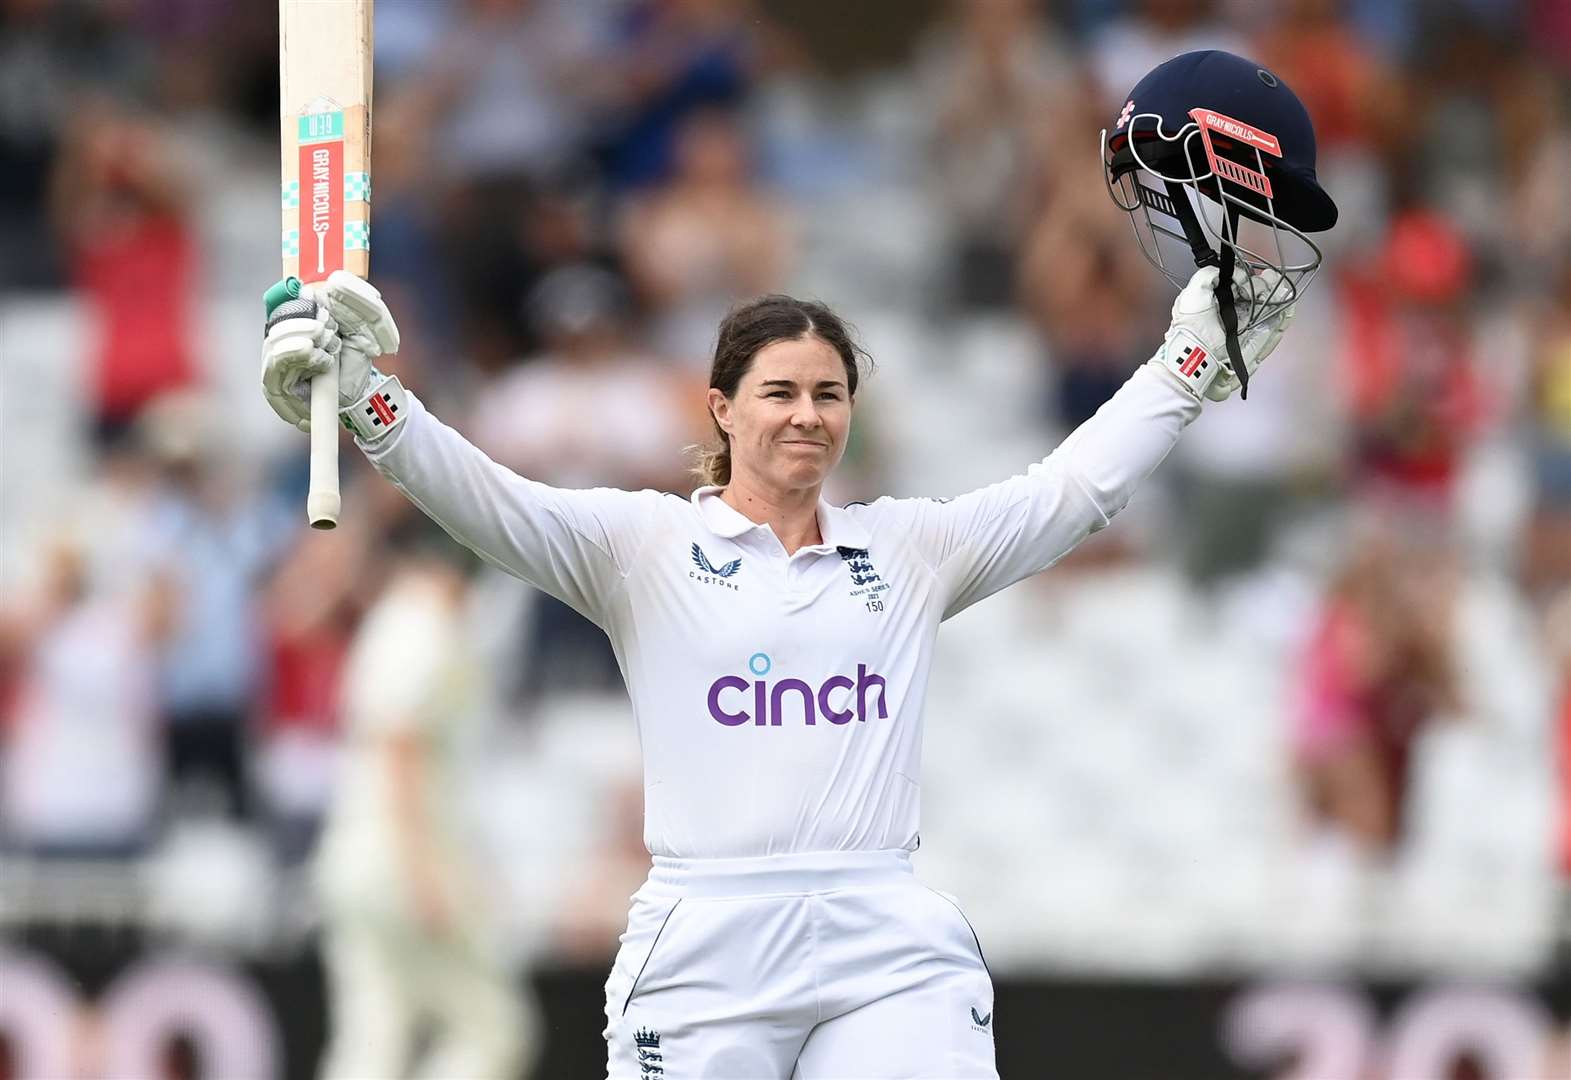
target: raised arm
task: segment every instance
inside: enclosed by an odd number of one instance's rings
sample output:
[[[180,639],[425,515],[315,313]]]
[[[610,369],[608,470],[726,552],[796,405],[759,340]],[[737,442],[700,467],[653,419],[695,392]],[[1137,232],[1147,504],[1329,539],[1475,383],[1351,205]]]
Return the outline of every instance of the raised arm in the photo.
[[[946,617],[1013,583],[1047,568],[1112,519],[1130,500],[1136,488],[1164,460],[1186,426],[1198,417],[1205,399],[1222,400],[1237,388],[1237,379],[1217,360],[1225,337],[1214,296],[1215,269],[1199,270],[1173,304],[1173,321],[1161,347],[1093,417],[1083,423],[1049,457],[1029,467],[1025,473],[945,502],[910,501],[911,539],[946,587]],[[1293,314],[1290,308],[1240,336],[1243,358],[1252,372],[1272,350]]]
[[[655,491],[630,492],[611,489],[563,490],[523,478],[497,463],[427,411],[415,396],[404,393],[407,415],[383,441],[371,442],[356,438],[372,464],[445,531],[488,561],[547,592],[604,626],[607,602],[629,570],[663,497]]]
[[[309,408],[303,396],[313,375],[337,368],[341,419],[373,465],[443,529],[482,558],[562,600],[596,622],[605,625],[610,597],[620,585],[663,498],[653,491],[563,490],[525,479],[493,461],[456,432],[439,421],[393,377],[378,371],[373,361],[398,347],[398,331],[379,293],[363,280],[338,271],[322,284],[306,286],[301,307],[271,312],[263,362],[264,394],[279,416],[309,431]]]

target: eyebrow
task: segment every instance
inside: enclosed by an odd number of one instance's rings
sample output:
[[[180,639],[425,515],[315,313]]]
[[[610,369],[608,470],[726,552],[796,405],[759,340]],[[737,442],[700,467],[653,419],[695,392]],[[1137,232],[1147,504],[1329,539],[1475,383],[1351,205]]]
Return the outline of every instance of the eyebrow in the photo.
[[[763,380],[760,387],[778,387],[790,389],[795,389],[797,385],[794,381],[786,379]],[[815,389],[834,388],[844,388],[846,383],[836,380],[823,380],[816,384]]]

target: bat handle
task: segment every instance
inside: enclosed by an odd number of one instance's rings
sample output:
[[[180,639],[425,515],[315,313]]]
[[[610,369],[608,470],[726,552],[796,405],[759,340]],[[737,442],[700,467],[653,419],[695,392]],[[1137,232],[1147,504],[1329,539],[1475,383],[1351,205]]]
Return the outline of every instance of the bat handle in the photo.
[[[338,459],[338,375],[336,369],[314,377],[311,383],[311,415],[309,485],[307,504],[308,519],[311,527],[324,530],[333,529],[337,525],[341,506]]]

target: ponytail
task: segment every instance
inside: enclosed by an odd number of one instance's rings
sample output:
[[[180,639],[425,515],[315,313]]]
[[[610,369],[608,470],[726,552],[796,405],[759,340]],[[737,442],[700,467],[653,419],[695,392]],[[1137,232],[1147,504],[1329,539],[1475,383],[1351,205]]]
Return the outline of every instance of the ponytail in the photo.
[[[693,456],[694,462],[691,471],[703,486],[718,486],[723,487],[729,484],[731,477],[731,452],[729,443],[722,433],[719,444],[697,445],[688,448],[689,453]]]

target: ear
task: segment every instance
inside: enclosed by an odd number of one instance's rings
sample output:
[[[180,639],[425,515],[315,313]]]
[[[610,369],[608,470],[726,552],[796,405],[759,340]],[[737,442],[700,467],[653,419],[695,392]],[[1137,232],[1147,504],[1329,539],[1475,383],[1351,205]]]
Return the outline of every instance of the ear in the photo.
[[[720,389],[711,387],[707,393],[707,405],[716,423],[727,435],[731,434],[731,418],[732,402]]]

